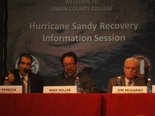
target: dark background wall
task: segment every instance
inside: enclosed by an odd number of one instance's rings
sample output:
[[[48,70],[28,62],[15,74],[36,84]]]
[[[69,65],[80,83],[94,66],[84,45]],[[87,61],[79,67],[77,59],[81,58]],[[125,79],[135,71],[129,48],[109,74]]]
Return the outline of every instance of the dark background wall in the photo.
[[[7,40],[6,42],[7,36],[7,31],[6,27],[7,19],[7,1],[5,0],[1,0],[0,3],[0,75],[4,74],[2,73],[5,72],[6,66],[6,46],[7,48],[6,44]]]
[[[4,7],[4,0],[2,0],[1,15],[3,16],[5,8],[7,9],[7,17],[4,21],[2,17],[1,18],[1,29],[4,29],[1,32],[1,40],[0,44],[2,44],[1,49],[1,73],[7,65],[7,70],[13,69],[19,54],[23,52],[27,52],[31,53],[36,57],[40,64],[39,71],[40,75],[42,75],[46,84],[52,83],[53,76],[59,74],[62,70],[61,65],[59,60],[61,55],[65,52],[69,51],[73,51],[78,55],[80,62],[80,70],[84,67],[92,67],[92,75],[97,84],[100,89],[104,89],[106,85],[109,78],[122,74],[122,66],[125,59],[136,54],[143,54],[147,56],[151,61],[153,66],[151,74],[155,82],[155,69],[154,67],[155,63],[155,49],[154,45],[155,41],[155,0],[137,0],[133,1],[129,0],[120,0],[119,2],[116,0],[102,0],[102,3],[95,5],[96,6],[105,6],[105,2],[113,6],[113,10],[109,12],[94,12],[90,11],[86,12],[69,12],[61,11],[63,12],[52,11],[49,9],[58,6],[65,6],[63,7],[77,6],[78,7],[83,5],[66,5],[64,1],[50,0],[43,1],[39,0],[8,0],[8,7]],[[65,30],[30,30],[29,24],[33,22],[40,24],[48,23],[59,24],[70,24],[74,22],[82,24],[93,22],[94,24],[98,24],[100,22],[112,23],[116,24],[131,23],[139,24],[138,30],[102,30],[98,29],[94,31],[90,30],[71,30],[73,29]],[[48,35],[53,34],[60,36],[65,35],[89,35],[93,36],[94,34],[107,35],[115,34],[118,35],[126,35],[126,41],[122,42],[67,42],[42,42],[42,34]],[[84,4],[87,6],[95,6],[92,4]],[[7,47],[7,59],[5,52]],[[5,29],[7,21],[7,30]]]

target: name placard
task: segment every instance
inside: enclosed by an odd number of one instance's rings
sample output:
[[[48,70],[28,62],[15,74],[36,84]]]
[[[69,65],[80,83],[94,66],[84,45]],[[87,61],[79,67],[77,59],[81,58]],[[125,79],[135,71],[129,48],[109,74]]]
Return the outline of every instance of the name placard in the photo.
[[[0,86],[0,93],[22,93],[22,86],[18,85],[19,86],[13,85],[6,85],[8,86],[4,85],[2,86]]]
[[[155,93],[155,85],[152,85],[152,93]]]
[[[77,87],[75,86],[44,86],[43,89],[43,93],[77,93]]]
[[[147,93],[147,87],[145,86],[113,86],[112,93]]]

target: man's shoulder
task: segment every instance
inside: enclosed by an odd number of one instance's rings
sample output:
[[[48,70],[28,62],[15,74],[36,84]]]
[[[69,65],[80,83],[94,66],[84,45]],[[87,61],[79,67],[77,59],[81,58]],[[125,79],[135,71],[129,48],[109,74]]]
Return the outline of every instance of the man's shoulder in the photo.
[[[77,76],[87,76],[91,74],[83,71],[79,71],[81,72],[78,72]]]
[[[109,83],[116,83],[119,77],[120,77],[122,81],[124,80],[124,76],[117,76],[113,77],[109,79]]]
[[[40,74],[35,74],[31,72],[32,73],[28,73],[33,76],[38,76]]]
[[[110,77],[109,81],[114,81],[118,79],[118,77],[119,77],[123,78],[120,76],[116,76],[111,78]]]
[[[41,75],[37,73],[37,74],[30,72],[32,73],[29,73],[30,78],[41,79],[42,79]]]
[[[140,77],[136,77],[136,81],[135,79],[136,84],[144,85],[145,87],[146,84],[145,79]]]

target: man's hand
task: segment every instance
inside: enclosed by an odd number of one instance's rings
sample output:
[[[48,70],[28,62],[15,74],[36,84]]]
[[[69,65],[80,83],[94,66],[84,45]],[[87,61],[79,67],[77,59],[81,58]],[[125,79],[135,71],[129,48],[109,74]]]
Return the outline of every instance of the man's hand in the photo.
[[[14,78],[13,72],[12,74],[9,70],[8,73],[8,80],[11,84],[13,82],[15,77]]]

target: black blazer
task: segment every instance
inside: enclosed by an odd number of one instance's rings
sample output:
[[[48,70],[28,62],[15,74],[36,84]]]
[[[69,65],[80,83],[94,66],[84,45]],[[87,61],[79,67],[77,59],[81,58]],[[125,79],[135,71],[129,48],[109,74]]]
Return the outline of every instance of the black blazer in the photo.
[[[31,73],[29,73],[28,76],[30,84],[31,89],[31,93],[42,93],[43,91],[43,80],[39,75]],[[22,85],[22,81],[20,77],[19,72],[18,70],[12,70],[14,71],[10,71],[14,74],[14,78],[15,76],[13,83],[12,81],[11,85]]]

